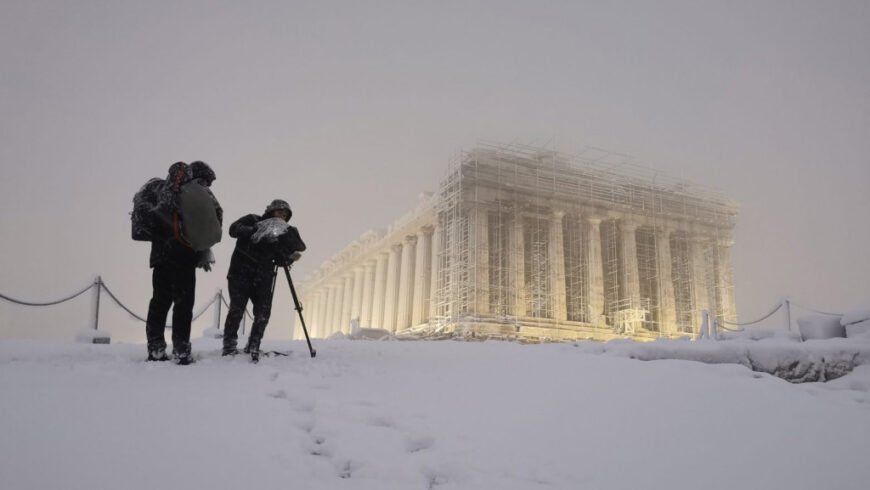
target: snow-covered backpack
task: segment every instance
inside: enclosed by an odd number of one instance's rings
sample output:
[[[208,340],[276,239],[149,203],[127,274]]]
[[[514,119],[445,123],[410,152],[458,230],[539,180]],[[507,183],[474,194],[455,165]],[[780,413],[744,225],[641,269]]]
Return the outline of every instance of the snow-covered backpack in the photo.
[[[221,240],[222,231],[221,226],[220,206],[211,191],[205,186],[194,180],[183,185],[178,194],[178,207],[177,212],[174,216],[174,227],[177,239],[197,252],[207,250]]]
[[[140,189],[134,196],[133,201],[133,210],[131,213],[132,239],[139,241],[150,241],[153,239],[160,209],[161,194],[167,191],[166,181],[158,178],[152,178],[145,184]]]

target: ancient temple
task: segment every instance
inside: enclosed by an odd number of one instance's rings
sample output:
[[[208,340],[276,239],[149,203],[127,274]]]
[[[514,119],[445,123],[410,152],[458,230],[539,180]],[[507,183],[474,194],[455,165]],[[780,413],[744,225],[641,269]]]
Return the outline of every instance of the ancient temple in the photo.
[[[639,340],[697,335],[705,310],[712,319],[736,321],[731,259],[737,205],[713,190],[681,181],[594,150],[575,155],[515,145],[482,144],[453,158],[437,193],[422,194],[418,205],[383,231],[368,231],[306,278],[300,288],[310,333],[315,338],[350,332],[353,320],[358,326],[424,335],[454,334],[473,337],[548,340],[634,338]]]

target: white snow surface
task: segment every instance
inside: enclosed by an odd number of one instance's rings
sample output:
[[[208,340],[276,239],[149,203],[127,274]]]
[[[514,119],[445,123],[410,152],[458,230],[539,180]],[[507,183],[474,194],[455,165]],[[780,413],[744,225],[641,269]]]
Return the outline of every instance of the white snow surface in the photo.
[[[145,362],[143,345],[97,345],[19,341],[0,341],[0,489],[233,489],[240,488],[359,489],[761,489],[870,489],[870,365],[860,365],[848,375],[827,383],[795,384],[733,364],[708,364],[684,360],[643,361],[629,357],[644,347],[621,343],[524,345],[506,342],[383,342],[336,340],[316,342],[318,357],[310,360],[304,342],[266,342],[264,349],[290,350],[290,357],[270,357],[253,366],[245,357],[220,358],[218,340],[202,338],[193,343],[200,360],[192,366]],[[739,345],[732,342],[672,342],[677,352],[700,348],[704,356],[729,357]],[[661,357],[668,351],[660,344],[644,348]]]

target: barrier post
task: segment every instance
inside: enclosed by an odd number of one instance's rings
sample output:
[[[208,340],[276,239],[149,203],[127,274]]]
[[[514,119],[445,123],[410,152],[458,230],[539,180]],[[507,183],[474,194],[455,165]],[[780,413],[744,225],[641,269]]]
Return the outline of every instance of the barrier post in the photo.
[[[709,319],[708,321],[709,316],[707,310],[702,310],[702,321],[698,335],[698,339],[709,338]]]
[[[216,308],[214,320],[214,327],[217,331],[221,331],[221,314],[222,300],[221,302],[222,295],[222,291],[218,290],[215,296],[215,300]]]
[[[93,328],[95,331],[99,329],[99,321],[100,301],[102,286],[102,281],[101,276],[98,275],[95,279],[93,289],[94,287],[93,300],[94,309],[93,318]]]

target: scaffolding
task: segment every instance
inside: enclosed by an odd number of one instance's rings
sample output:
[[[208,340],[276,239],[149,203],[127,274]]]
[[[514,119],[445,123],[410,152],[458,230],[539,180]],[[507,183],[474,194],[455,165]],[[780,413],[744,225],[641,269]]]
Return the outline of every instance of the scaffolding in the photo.
[[[694,320],[693,309],[693,279],[688,235],[679,231],[671,236],[670,243],[672,262],[672,278],[674,286],[676,321],[677,331],[684,333],[694,333],[693,324]]]
[[[563,224],[564,234],[564,253],[566,281],[566,308],[567,320],[577,322],[589,323],[588,312],[588,267],[588,234],[579,214],[573,214],[566,217]]]
[[[601,269],[606,327],[634,334],[638,328],[657,336],[667,329],[662,323],[663,267],[669,267],[676,325],[667,327],[680,333],[694,333],[701,287],[708,292],[710,309],[718,318],[735,321],[729,256],[720,243],[729,239],[736,220],[737,205],[714,190],[684,182],[627,162],[623,156],[588,147],[575,156],[523,145],[482,143],[474,149],[454,156],[440,185],[436,210],[441,231],[438,249],[434,300],[435,324],[441,326],[472,322],[519,325],[594,325],[598,320],[590,315],[589,304],[591,293],[589,253],[589,227],[584,221],[587,209],[643,218],[643,224],[633,234],[636,249],[623,242],[632,235],[617,218],[607,216],[600,224]],[[704,230],[710,241],[703,246],[702,258],[693,255],[689,235],[683,230],[669,234],[670,264],[661,264],[658,242],[663,223],[687,223]],[[625,256],[627,249],[637,256]],[[705,277],[698,282],[700,269]]]
[[[643,328],[657,332],[661,331],[660,324],[660,286],[658,262],[658,254],[654,227],[640,227],[636,233],[638,264],[638,270],[640,297],[641,304],[644,311]]]

